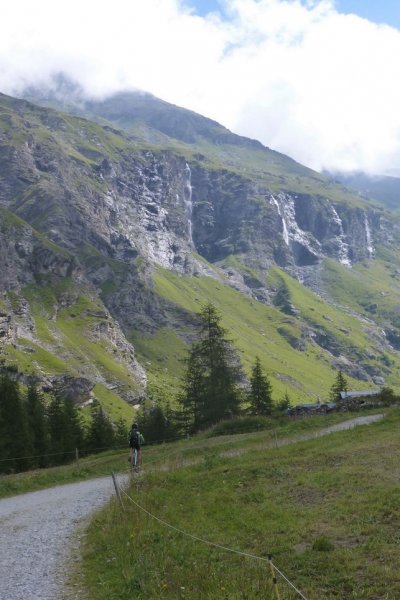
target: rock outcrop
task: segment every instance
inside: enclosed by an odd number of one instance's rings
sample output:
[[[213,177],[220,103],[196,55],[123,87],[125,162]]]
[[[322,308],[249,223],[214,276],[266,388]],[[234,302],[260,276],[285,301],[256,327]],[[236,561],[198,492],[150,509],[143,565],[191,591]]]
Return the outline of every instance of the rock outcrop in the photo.
[[[86,333],[92,342],[106,345],[118,363],[123,364],[138,386],[135,393],[127,387],[120,392],[127,401],[134,402],[143,394],[146,381],[144,369],[138,364],[130,338],[132,329],[149,335],[162,327],[193,323],[193,315],[154,293],[153,274],[157,266],[182,274],[214,277],[257,300],[271,305],[277,292],[267,278],[270,268],[279,266],[321,295],[323,291],[323,263],[328,257],[348,270],[359,263],[374,260],[377,247],[399,236],[395,224],[385,216],[384,210],[339,191],[320,176],[252,141],[237,137],[212,122],[186,113],[184,124],[177,124],[174,140],[155,146],[146,140],[151,135],[158,139],[154,127],[159,124],[158,134],[173,135],[162,111],[145,125],[149,127],[140,139],[128,129],[124,132],[75,117],[66,118],[60,113],[0,95],[0,288],[6,295],[5,310],[0,312],[0,342],[15,343],[19,332],[48,351],[54,342],[51,332],[39,337],[39,321],[20,292],[29,286],[55,285],[67,280],[71,282],[68,293],[55,295],[50,313],[57,319],[59,312],[73,305],[81,293],[89,297],[97,307]],[[361,366],[357,369],[335,337],[315,326],[308,339],[333,357],[331,362],[359,379],[381,376]],[[86,401],[96,380],[112,386],[113,378],[97,369],[73,374],[74,385],[82,388],[77,395]],[[295,351],[304,352],[306,341],[284,326],[279,332]],[[398,331],[392,328],[382,347],[398,346]],[[106,103],[101,107],[88,104],[86,108],[105,118],[111,107]],[[206,144],[215,144],[209,158],[202,153]],[[9,292],[20,294],[20,302],[11,303]],[[177,147],[176,139],[195,146]],[[215,159],[217,144],[222,158]],[[300,317],[293,307],[292,318]],[[255,154],[244,163],[248,152]],[[202,152],[195,145],[200,138]]]

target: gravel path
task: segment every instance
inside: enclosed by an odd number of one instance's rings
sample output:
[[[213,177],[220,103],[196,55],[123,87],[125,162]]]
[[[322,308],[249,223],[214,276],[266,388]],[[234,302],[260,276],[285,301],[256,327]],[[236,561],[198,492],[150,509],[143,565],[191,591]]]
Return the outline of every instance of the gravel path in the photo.
[[[64,592],[68,574],[66,570],[70,559],[79,558],[79,541],[76,535],[76,529],[94,511],[102,506],[115,493],[112,480],[110,476],[56,487],[0,500],[0,598],[6,600],[64,600],[73,598],[72,592]]]
[[[61,486],[0,500],[0,600],[79,600],[79,592],[66,591],[67,571],[69,561],[80,558],[79,541],[76,531],[94,511],[100,508],[114,493],[113,480],[109,477],[101,478]],[[374,422],[381,419],[384,415],[373,415],[348,420],[315,432],[310,432],[293,439],[277,440],[277,445],[284,445],[317,437],[338,431]],[[239,448],[235,453],[242,453]]]
[[[334,432],[348,430],[361,425],[368,425],[380,420],[384,417],[384,414],[374,414],[376,415],[363,416],[350,419],[307,434],[307,433],[302,436],[295,438],[295,441],[307,440],[327,435]]]

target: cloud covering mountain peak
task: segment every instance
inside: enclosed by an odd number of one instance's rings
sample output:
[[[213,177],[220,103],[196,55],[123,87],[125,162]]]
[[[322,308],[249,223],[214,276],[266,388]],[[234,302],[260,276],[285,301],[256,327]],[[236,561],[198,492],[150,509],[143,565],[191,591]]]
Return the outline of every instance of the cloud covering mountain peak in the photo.
[[[102,97],[123,89],[140,89],[213,118],[237,133],[258,139],[270,147],[290,155],[309,167],[346,170],[360,169],[372,173],[385,173],[397,168],[400,162],[400,65],[393,59],[400,54],[400,31],[386,25],[378,25],[354,15],[341,15],[330,0],[306,2],[295,0],[233,0],[225,3],[225,11],[200,17],[187,2],[176,0],[116,0],[112,3],[102,0],[95,5],[74,0],[55,4],[47,0],[18,0],[7,8],[0,38],[0,91],[13,94],[30,84],[48,84],[53,74],[61,71],[82,85],[87,95]]]

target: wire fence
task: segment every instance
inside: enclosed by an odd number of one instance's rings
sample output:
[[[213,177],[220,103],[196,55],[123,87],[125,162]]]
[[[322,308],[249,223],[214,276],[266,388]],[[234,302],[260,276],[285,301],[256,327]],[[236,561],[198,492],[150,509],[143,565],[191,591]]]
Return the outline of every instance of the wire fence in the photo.
[[[76,448],[72,450],[66,450],[61,452],[40,454],[41,455],[29,455],[0,459],[0,463],[11,461],[26,460],[31,460],[41,458],[45,458],[64,455],[65,456],[71,455],[76,456],[77,449]],[[111,446],[106,447],[95,448],[88,450],[78,450],[80,459],[81,458],[98,452],[110,450],[118,450],[123,448],[126,450],[126,446]]]

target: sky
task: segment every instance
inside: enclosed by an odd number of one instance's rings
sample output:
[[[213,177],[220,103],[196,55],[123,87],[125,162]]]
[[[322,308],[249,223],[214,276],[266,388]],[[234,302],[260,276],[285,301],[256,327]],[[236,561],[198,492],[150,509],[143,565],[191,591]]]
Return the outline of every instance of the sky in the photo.
[[[400,0],[112,0],[57,0],[15,0],[11,3],[4,3],[0,25],[0,92],[17,95],[28,84],[47,85],[55,73],[62,72],[79,82],[91,97],[102,97],[126,89],[142,90],[216,120],[236,133],[254,138],[312,168],[348,171],[361,170],[371,174],[400,174]]]
[[[400,4],[399,0],[337,0],[333,3],[337,10],[345,14],[354,14],[379,24],[384,23],[399,28],[400,26]],[[223,3],[217,0],[191,0],[191,4],[197,14],[204,16],[213,11],[223,11]]]

